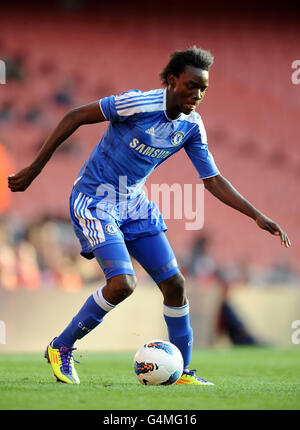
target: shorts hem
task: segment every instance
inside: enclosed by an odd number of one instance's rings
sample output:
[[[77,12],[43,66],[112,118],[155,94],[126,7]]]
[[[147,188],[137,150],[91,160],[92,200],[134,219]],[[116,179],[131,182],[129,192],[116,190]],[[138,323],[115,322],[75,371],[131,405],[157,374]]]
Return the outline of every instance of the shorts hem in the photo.
[[[93,252],[97,249],[103,247],[107,245],[122,243],[123,245],[124,241],[120,240],[117,241],[108,241],[101,243],[89,250],[81,250],[80,253],[82,256],[90,260],[96,257],[94,255]]]
[[[157,285],[162,282],[175,275],[181,272],[178,266],[169,272],[165,273],[160,276],[155,277],[157,276],[150,275],[154,281],[155,281]]]
[[[106,280],[108,280],[116,276],[120,275],[124,274],[122,275],[127,275],[136,276],[136,273],[134,271],[130,273],[127,273],[130,271],[125,269],[121,269],[119,271],[118,269],[115,273],[107,274],[109,275],[105,276]]]

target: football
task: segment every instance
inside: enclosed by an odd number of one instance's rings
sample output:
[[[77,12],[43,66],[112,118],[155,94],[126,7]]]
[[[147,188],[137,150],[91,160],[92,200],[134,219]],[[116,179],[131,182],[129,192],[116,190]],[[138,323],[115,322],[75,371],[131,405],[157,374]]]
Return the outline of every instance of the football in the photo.
[[[180,350],[172,343],[162,340],[152,340],[142,345],[137,351],[134,357],[134,370],[139,382],[145,385],[171,385],[177,382],[177,380],[181,377],[183,370],[183,359]]]

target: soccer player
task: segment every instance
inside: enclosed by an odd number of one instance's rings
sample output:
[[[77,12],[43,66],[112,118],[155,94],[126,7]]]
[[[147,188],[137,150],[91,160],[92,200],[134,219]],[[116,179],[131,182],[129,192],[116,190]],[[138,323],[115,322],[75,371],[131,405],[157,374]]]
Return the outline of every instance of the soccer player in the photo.
[[[45,355],[59,381],[71,384],[80,382],[74,366],[73,352],[75,343],[101,323],[106,314],[112,310],[132,293],[137,282],[130,256],[134,257],[151,276],[162,292],[164,303],[163,308],[170,341],[180,349],[184,360],[184,370],[178,384],[214,385],[198,377],[195,372],[189,369],[192,354],[193,332],[190,324],[188,299],[186,293],[184,278],[179,269],[174,254],[165,234],[167,227],[156,205],[147,199],[142,189],[146,179],[154,169],[183,147],[191,160],[207,190],[224,203],[252,218],[260,228],[280,237],[282,244],[289,248],[290,240],[280,226],[260,212],[239,193],[220,173],[208,148],[204,125],[196,109],[206,93],[209,83],[209,70],[213,62],[212,53],[195,47],[186,50],[174,52],[160,76],[165,88],[147,91],[131,90],[116,96],[107,97],[69,111],[46,140],[32,164],[7,179],[12,192],[24,191],[41,171],[57,148],[81,125],[109,121],[107,130],[79,172],[70,197],[70,215],[73,226],[82,248],[81,254],[88,259],[96,258],[106,277],[106,284],[91,295],[69,324],[47,347]]]

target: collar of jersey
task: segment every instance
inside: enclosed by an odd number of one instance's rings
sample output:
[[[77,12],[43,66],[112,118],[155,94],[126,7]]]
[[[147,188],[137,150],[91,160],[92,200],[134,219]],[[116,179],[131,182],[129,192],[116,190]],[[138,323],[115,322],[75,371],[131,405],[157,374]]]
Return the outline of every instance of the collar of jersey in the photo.
[[[169,118],[167,114],[167,109],[166,105],[167,99],[167,88],[165,88],[163,94],[163,107],[165,116],[167,120],[171,122],[179,120],[182,115],[182,113],[181,113],[174,119]]]

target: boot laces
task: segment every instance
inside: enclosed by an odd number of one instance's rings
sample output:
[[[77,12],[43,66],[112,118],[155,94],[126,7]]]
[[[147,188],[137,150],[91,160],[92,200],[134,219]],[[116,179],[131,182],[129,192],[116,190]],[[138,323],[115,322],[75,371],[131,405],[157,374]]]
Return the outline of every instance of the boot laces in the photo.
[[[207,382],[206,380],[199,377],[195,374],[197,371],[197,369],[193,369],[191,370],[185,369],[184,372],[184,374],[186,374],[196,378],[197,379],[202,382]]]
[[[62,346],[60,349],[60,353],[63,370],[65,374],[72,374],[72,369],[71,362],[72,358],[76,363],[79,363],[79,361],[75,360],[73,356],[73,351],[77,349],[78,348],[72,348],[74,347],[69,348]]]

